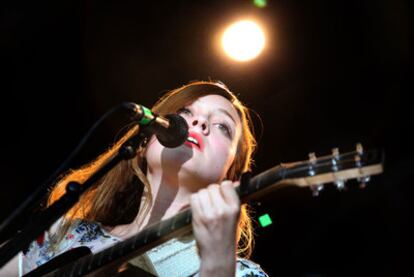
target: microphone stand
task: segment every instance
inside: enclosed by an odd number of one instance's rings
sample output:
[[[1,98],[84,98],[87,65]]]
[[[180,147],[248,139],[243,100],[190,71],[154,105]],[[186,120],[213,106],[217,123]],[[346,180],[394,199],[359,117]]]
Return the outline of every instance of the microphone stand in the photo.
[[[126,111],[132,121],[136,121],[138,124],[143,125],[149,124],[154,119],[163,126],[162,122],[159,122],[158,116],[154,114],[147,108],[141,105],[136,104],[132,102],[123,102],[122,104],[113,108],[107,112],[92,126],[76,148],[59,167],[45,182],[36,188],[37,189],[11,213],[0,225],[0,246],[3,241],[7,241],[8,237],[14,233],[20,232],[25,222],[27,225],[27,217],[25,214],[36,209],[42,201],[45,195],[47,195],[50,188],[55,182],[59,175],[68,169],[69,163],[78,152],[90,136],[103,121],[113,114],[120,111]]]
[[[35,219],[29,222],[22,231],[3,245],[0,250],[0,268],[11,259],[21,250],[26,249],[32,241],[33,241],[53,224],[57,220],[71,208],[76,203],[83,192],[84,192],[107,173],[122,160],[129,160],[136,156],[136,152],[143,140],[151,134],[151,127],[149,132],[144,128],[143,130],[139,130],[138,134],[128,139],[120,148],[117,154],[111,158],[108,162],[94,173],[82,184],[75,182],[69,182],[66,187],[66,191],[64,195],[60,197],[57,201],[40,213]]]

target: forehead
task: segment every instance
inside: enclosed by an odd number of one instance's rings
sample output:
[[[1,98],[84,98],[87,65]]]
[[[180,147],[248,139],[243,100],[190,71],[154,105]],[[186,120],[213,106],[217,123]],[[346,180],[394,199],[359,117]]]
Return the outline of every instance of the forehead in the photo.
[[[223,110],[227,111],[236,122],[240,122],[240,118],[236,109],[232,103],[229,100],[222,96],[213,94],[211,95],[207,95],[200,97],[194,101],[191,105],[200,106],[207,109],[214,110]]]

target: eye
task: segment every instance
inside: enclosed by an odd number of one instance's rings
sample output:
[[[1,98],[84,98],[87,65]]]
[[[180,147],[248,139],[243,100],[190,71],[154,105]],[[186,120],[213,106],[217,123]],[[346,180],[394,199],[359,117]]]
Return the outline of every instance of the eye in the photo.
[[[221,123],[217,123],[216,125],[227,137],[231,138],[231,131],[229,127],[225,124]]]
[[[192,115],[191,111],[187,108],[185,107],[181,108],[177,111],[177,114],[179,114]]]

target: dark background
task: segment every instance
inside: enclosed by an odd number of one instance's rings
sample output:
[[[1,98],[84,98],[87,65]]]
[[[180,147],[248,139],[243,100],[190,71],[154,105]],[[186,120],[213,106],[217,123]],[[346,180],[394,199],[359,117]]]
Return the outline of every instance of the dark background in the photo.
[[[412,168],[411,122],[412,106],[408,96],[414,89],[409,71],[412,64],[413,32],[412,2],[399,0],[357,1],[269,1],[266,8],[260,9],[248,1],[94,1],[63,1],[2,2],[0,16],[1,119],[2,133],[1,164],[2,168],[1,195],[1,220],[5,218],[45,180],[73,150],[94,122],[108,110],[124,101],[133,101],[150,107],[162,93],[193,80],[217,79],[222,81],[262,118],[263,129],[255,116],[259,142],[254,170],[256,174],[281,162],[290,162],[307,159],[309,152],[315,152],[317,156],[328,154],[334,146],[343,152],[353,150],[358,141],[367,149],[378,148],[385,150],[384,174],[373,177],[367,189],[360,190],[356,181],[349,181],[349,189],[341,193],[329,185],[318,198],[312,198],[310,190],[291,187],[269,194],[256,204],[256,218],[266,212],[274,219],[271,226],[263,228],[256,224],[256,247],[252,259],[258,263],[271,275],[327,276],[348,275],[396,276],[412,270],[409,259],[411,251],[411,233],[408,228],[411,218]],[[243,15],[258,19],[267,30],[267,46],[261,56],[251,62],[239,63],[228,60],[218,52],[215,40],[225,26]],[[79,163],[93,158],[110,144],[121,126],[116,119],[108,119],[73,163]]]

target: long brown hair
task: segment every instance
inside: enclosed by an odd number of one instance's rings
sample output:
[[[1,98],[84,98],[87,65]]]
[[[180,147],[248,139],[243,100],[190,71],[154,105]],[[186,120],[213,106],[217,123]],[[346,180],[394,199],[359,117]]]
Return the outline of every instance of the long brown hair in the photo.
[[[113,226],[130,223],[138,215],[139,219],[145,217],[153,200],[149,183],[143,172],[145,165],[145,160],[144,156],[145,148],[139,148],[136,158],[126,161],[122,161],[102,178],[97,183],[84,193],[76,205],[68,212],[56,238],[55,243],[59,242],[70,226],[71,219],[79,218],[84,220],[95,221],[107,226]],[[250,170],[252,163],[252,155],[256,146],[256,141],[253,134],[253,126],[248,108],[240,102],[236,96],[221,82],[205,81],[193,82],[171,91],[160,98],[151,110],[161,115],[178,112],[177,110],[203,96],[213,94],[221,95],[231,102],[239,114],[242,125],[242,135],[238,145],[237,155],[227,174],[226,179],[235,181],[240,179],[243,172]],[[139,127],[134,126],[111,147],[93,161],[76,170],[70,171],[60,180],[52,191],[48,200],[49,205],[58,199],[63,193],[68,182],[75,181],[82,183],[111,157],[115,155],[124,142],[139,131]],[[237,254],[247,258],[251,255],[253,244],[253,229],[248,207],[245,203],[241,209],[240,221],[237,234],[238,248]],[[142,195],[148,196],[143,200]]]

